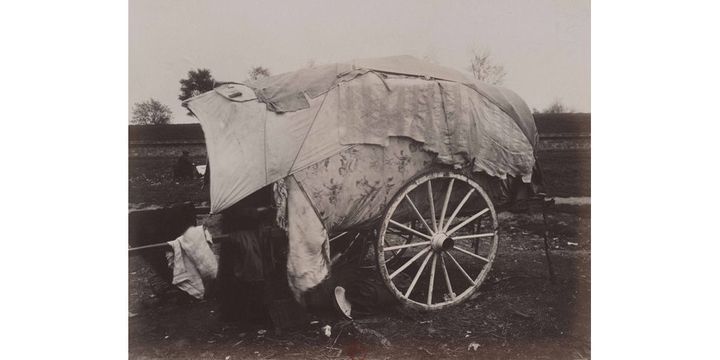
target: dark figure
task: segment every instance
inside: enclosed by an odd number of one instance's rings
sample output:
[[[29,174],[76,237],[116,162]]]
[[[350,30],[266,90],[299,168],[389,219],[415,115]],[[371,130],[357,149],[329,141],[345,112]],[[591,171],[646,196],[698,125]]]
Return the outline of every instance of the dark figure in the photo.
[[[203,184],[202,189],[209,189],[210,185],[210,167],[209,156],[206,160],[206,167],[205,172],[203,176]]]
[[[189,156],[189,151],[183,151],[174,168],[174,180],[193,179],[196,171],[195,166]]]
[[[264,294],[265,285],[271,275],[270,264],[269,240],[262,233],[262,228],[272,221],[272,212],[268,210],[272,204],[272,187],[268,186],[248,196],[222,212],[221,224],[222,232],[228,238],[221,243],[218,275],[220,312],[224,321],[262,322],[268,319],[267,303]]]

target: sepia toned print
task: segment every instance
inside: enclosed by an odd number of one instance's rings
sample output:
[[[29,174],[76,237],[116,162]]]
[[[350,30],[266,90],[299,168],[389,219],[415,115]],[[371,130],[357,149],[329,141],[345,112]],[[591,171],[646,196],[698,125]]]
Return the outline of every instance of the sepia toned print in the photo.
[[[368,3],[385,23],[337,2],[279,3],[225,2],[209,4],[130,1],[129,231],[129,358],[531,358],[590,358],[590,191],[589,2],[402,2],[386,5]]]

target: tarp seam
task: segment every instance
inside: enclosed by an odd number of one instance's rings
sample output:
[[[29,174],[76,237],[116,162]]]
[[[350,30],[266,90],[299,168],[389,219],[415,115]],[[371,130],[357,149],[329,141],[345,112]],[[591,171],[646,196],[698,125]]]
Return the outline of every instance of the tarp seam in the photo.
[[[290,175],[299,155],[304,147],[306,141],[313,127],[317,117],[322,109],[322,108],[327,97],[328,93],[325,93],[325,95],[315,115],[314,116],[312,121],[306,132],[305,137],[304,135],[303,141],[295,156],[293,161],[288,171],[288,175]]]
[[[300,182],[296,179],[294,175],[290,175],[288,176],[292,176],[292,177],[296,184],[303,194],[310,205],[310,206],[317,217],[320,221],[326,233],[327,235],[328,233],[325,224],[321,215],[317,209],[315,204],[314,204],[304,188]]]

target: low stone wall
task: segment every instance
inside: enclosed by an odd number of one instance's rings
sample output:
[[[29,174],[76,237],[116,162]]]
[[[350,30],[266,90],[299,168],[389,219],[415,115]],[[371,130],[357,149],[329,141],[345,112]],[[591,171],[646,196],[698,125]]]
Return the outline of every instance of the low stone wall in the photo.
[[[204,135],[200,124],[173,124],[169,125],[155,125],[147,126],[129,125],[129,158],[175,158],[181,155],[183,151],[188,151],[193,158],[206,158],[206,152]],[[535,114],[535,120],[540,136],[540,142],[539,146],[541,151],[589,151],[591,146],[590,127],[590,114]]]
[[[149,142],[135,143],[131,142],[129,146],[129,157],[132,158],[159,157],[179,157],[183,151],[188,151],[191,157],[195,158],[200,157],[204,158],[207,154],[206,147],[204,142]]]
[[[541,151],[556,151],[591,150],[591,140],[590,135],[564,135],[556,134],[554,135],[541,135],[540,138],[539,147]]]
[[[188,151],[193,158],[205,158],[207,153],[204,142],[144,142],[140,143],[130,143],[129,150],[129,158],[175,157],[179,157],[183,151]],[[557,136],[559,135],[547,136],[540,135],[540,151],[562,151],[585,150],[590,150],[591,146],[591,140],[589,135],[584,136],[570,135]]]

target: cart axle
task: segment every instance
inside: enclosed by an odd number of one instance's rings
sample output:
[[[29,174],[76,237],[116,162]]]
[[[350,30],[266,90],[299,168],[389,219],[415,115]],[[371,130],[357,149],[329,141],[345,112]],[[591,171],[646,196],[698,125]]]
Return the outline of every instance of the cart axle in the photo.
[[[453,249],[455,243],[453,239],[443,232],[439,232],[434,234],[431,241],[431,247],[434,252],[447,251]]]

